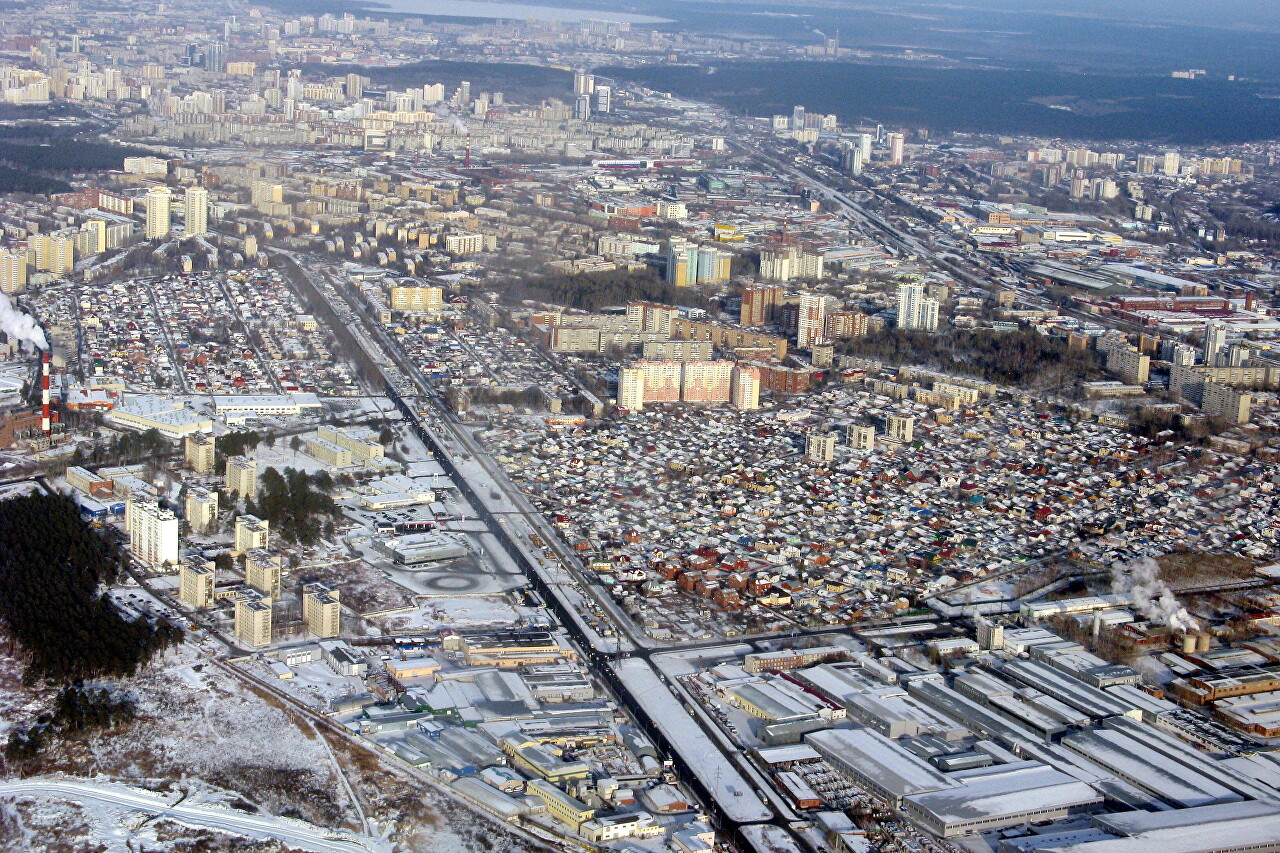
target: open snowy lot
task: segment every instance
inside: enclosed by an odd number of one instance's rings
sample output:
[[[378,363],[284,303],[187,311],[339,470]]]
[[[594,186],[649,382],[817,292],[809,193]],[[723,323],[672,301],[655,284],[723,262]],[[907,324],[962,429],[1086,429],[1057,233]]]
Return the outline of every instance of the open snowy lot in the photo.
[[[159,658],[145,673],[114,685],[134,696],[138,718],[118,728],[53,740],[31,766],[6,765],[0,784],[0,849],[93,850],[97,851],[248,850],[386,851],[431,850],[435,853],[471,853],[482,850],[522,849],[516,840],[422,782],[289,709],[269,693],[242,680],[188,644]],[[21,685],[19,665],[0,658],[0,717],[7,728],[29,724],[53,700],[50,692],[32,692]],[[92,785],[92,796],[21,785],[39,780]],[[121,802],[116,794],[137,789],[142,800]],[[175,811],[172,804],[189,801],[194,812]],[[336,832],[346,847],[324,841]],[[226,819],[226,814],[245,818],[247,822]]]

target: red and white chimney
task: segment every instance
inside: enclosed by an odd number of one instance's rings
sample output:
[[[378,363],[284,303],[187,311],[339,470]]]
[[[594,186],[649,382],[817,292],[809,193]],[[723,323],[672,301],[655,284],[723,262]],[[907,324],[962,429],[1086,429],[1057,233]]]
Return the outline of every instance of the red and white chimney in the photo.
[[[51,390],[50,386],[51,376],[51,354],[49,350],[45,350],[42,356],[42,415],[41,426],[43,433],[47,436],[51,436],[52,432],[51,407]]]

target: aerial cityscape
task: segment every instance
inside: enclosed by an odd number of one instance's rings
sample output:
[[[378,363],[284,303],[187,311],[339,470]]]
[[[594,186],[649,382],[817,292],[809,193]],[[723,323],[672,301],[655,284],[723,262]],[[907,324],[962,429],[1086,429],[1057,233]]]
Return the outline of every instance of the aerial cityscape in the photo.
[[[0,851],[127,853],[1199,853],[1280,851],[1280,6],[1258,0],[1082,0],[1062,10],[1023,0],[900,3],[610,0],[215,0],[11,1],[0,17]]]

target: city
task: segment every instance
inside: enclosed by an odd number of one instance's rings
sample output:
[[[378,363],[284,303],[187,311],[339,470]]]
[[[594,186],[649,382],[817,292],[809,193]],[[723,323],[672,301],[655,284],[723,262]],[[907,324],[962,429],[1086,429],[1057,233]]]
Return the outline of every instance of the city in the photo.
[[[1166,23],[1173,52],[1156,67],[1137,3],[1117,3],[1106,39],[1022,3],[995,22],[973,4],[903,6],[906,24],[824,6],[566,5],[440,2],[61,5],[32,0],[0,9],[0,722],[0,848],[17,850],[734,853],[1180,853],[1280,850],[1280,68],[1268,52],[1280,21],[1259,11],[1249,31],[1173,3]],[[1014,21],[1061,51],[1043,62],[1004,40]],[[1110,50],[1138,37],[1132,61]]]

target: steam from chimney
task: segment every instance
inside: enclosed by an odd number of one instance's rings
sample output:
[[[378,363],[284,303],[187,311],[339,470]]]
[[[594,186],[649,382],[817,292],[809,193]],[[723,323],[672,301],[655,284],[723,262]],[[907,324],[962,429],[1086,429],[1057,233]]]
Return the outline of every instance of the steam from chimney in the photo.
[[[47,350],[48,345],[47,339],[43,331],[32,316],[17,309],[6,295],[0,293],[0,331],[4,331],[13,340],[30,344],[36,349]]]
[[[1142,557],[1127,565],[1118,562],[1113,565],[1111,572],[1113,594],[1128,596],[1133,609],[1153,623],[1165,625],[1176,631],[1187,633],[1197,631],[1200,627],[1198,621],[1188,613],[1165,582],[1159,577],[1160,567],[1156,560],[1150,557]]]

